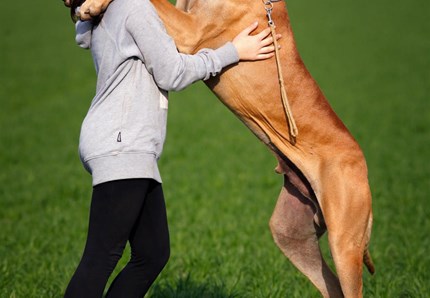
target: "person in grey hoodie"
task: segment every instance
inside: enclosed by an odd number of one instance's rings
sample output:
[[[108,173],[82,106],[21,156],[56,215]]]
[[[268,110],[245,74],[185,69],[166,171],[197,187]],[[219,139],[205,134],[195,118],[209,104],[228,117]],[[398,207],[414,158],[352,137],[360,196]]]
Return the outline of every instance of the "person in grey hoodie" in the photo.
[[[96,93],[81,127],[79,152],[82,163],[92,176],[93,191],[90,212],[90,219],[86,244],[81,260],[66,290],[65,297],[101,297],[109,277],[122,255],[125,246],[128,240],[131,247],[131,259],[109,288],[107,297],[143,297],[167,262],[170,253],[168,227],[161,178],[157,164],[161,155],[166,134],[166,124],[168,103],[167,90],[180,90],[200,79],[205,80],[220,73],[224,66],[236,63],[240,60],[258,60],[272,57],[274,49],[269,29],[253,36],[249,35],[257,27],[256,23],[247,28],[232,41],[215,50],[205,48],[194,55],[179,54],[173,40],[167,33],[152,4],[147,0],[117,0],[112,2],[103,17],[96,22],[76,22],[76,41],[81,47],[91,49],[97,75]],[[83,0],[71,0],[72,12]]]

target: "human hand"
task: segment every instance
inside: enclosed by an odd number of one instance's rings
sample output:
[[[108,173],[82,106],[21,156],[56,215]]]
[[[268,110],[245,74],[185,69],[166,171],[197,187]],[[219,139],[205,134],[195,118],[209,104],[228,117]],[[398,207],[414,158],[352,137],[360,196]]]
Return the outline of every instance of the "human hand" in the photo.
[[[261,60],[270,58],[274,56],[274,52],[275,48],[273,44],[273,38],[270,33],[271,33],[270,28],[268,28],[255,35],[249,35],[258,27],[258,22],[255,22],[237,35],[232,42],[236,48],[238,52],[240,60]],[[278,39],[282,37],[278,33],[276,37]]]

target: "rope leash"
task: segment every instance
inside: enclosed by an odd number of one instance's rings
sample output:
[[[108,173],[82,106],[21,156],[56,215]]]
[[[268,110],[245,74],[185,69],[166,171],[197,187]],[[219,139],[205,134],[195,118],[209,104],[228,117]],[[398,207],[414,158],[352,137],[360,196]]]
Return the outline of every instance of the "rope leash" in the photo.
[[[290,140],[293,145],[297,144],[296,143],[296,139],[298,134],[298,130],[290,107],[284,82],[282,71],[282,69],[278,44],[276,37],[275,25],[272,18],[273,2],[278,2],[283,0],[262,0],[265,8],[268,20],[268,24],[271,30],[271,32],[275,49],[275,55],[278,73],[278,77],[280,86],[281,93],[281,97],[284,109],[288,123],[289,128]]]

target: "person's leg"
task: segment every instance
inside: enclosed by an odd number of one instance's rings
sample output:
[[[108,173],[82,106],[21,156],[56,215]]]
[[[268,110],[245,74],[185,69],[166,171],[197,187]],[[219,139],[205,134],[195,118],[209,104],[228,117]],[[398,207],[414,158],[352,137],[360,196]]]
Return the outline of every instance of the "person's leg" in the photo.
[[[130,261],[113,282],[108,292],[107,297],[112,298],[126,297],[131,298],[143,297],[158,275],[164,267],[168,260],[170,252],[169,236],[165,205],[163,192],[161,184],[154,181],[150,185],[144,204],[142,211],[129,239],[132,253]]]
[[[98,298],[102,297],[106,283],[122,254],[123,250],[141,211],[148,187],[151,180],[145,179],[132,179],[107,182],[94,187],[90,212],[90,218],[87,241],[81,261],[68,286],[65,295],[66,298]]]

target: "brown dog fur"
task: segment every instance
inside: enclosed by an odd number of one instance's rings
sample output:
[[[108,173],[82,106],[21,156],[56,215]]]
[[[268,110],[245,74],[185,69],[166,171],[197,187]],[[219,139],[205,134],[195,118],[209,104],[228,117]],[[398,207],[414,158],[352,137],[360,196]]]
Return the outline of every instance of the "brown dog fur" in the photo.
[[[342,122],[333,111],[320,89],[304,65],[296,47],[285,4],[282,0],[274,4],[273,15],[277,32],[282,34],[281,45],[281,56],[288,97],[299,131],[296,145],[291,144],[287,123],[280,96],[276,65],[273,59],[250,63],[242,62],[224,71],[222,75],[206,82],[209,87],[227,107],[243,121],[274,153],[279,163],[275,170],[285,175],[285,181],[270,222],[270,226],[275,242],[296,267],[306,275],[325,297],[362,297],[362,274],[363,260],[372,274],[374,269],[368,249],[372,220],[371,198],[365,159],[359,146]],[[176,10],[165,0],[152,0],[167,28],[182,52],[193,53],[203,47],[217,47],[230,40],[243,28],[257,19],[262,30],[267,24],[263,2],[242,0],[178,1],[177,6],[186,9],[187,13]],[[320,251],[318,239],[327,229],[330,247],[339,279],[334,275],[325,263]]]

